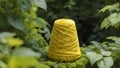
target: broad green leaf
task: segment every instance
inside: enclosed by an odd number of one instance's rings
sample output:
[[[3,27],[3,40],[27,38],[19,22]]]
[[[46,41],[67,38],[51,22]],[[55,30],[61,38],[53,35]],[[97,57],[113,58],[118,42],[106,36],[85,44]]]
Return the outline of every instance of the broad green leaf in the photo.
[[[41,8],[45,10],[47,10],[47,6],[45,0],[31,0],[32,2]]]
[[[28,9],[29,9],[31,2],[30,4],[30,0],[16,0],[16,2],[18,6],[21,10],[23,12],[24,12]]]
[[[101,24],[101,29],[106,28],[107,29],[110,25],[109,16],[103,20]]]
[[[112,58],[113,57],[104,57],[103,60],[97,62],[98,67],[101,68],[111,68],[114,62]]]
[[[0,60],[0,68],[8,68],[7,65],[7,64]]]
[[[95,53],[97,52],[87,52],[86,54],[90,61],[91,65],[96,64],[94,63],[102,59],[104,57],[100,54]]]
[[[11,47],[19,47],[24,44],[24,41],[18,38],[7,38],[7,44]]]
[[[120,24],[120,22],[116,23],[116,25],[115,23],[114,28],[119,30]]]
[[[120,48],[120,43],[108,43],[109,46],[112,47]]]
[[[95,45],[97,49],[102,50],[100,51],[104,51],[102,47],[99,43],[95,41],[91,41],[91,43]]]
[[[7,39],[5,38],[10,38],[15,36],[15,33],[3,32],[1,33],[0,34],[0,42],[3,43],[7,43]]]
[[[8,62],[8,64],[9,68],[31,68],[31,66],[36,68],[36,67],[39,63],[35,58],[31,57],[20,57],[12,56]]]
[[[117,3],[115,4],[106,6],[102,8],[102,9],[98,12],[103,13],[108,10],[110,11],[114,10],[119,11],[119,3]]]
[[[7,32],[4,32],[0,33],[0,38],[10,38],[15,36],[17,34],[13,33]]]
[[[113,26],[118,23],[120,22],[120,15],[117,13],[113,13],[112,15],[111,13],[109,20],[110,18],[110,22],[112,26]]]
[[[24,30],[24,24],[23,20],[19,17],[11,15],[10,14],[7,18],[9,24],[16,28],[16,29],[23,30]]]
[[[115,42],[120,44],[120,37],[110,36],[105,39],[109,39],[115,41]]]
[[[111,52],[109,51],[101,51],[101,54],[104,56],[110,56],[111,54]]]
[[[40,57],[41,54],[33,51],[33,50],[29,48],[25,48],[21,47],[22,48],[16,48],[13,52],[14,57],[15,56],[20,56],[18,57],[22,56],[20,57],[27,57],[25,56],[30,57]]]

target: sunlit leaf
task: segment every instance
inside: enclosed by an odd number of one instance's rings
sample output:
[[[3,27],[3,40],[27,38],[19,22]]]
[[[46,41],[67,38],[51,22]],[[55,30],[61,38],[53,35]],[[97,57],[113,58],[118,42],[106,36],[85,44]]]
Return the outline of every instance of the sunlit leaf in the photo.
[[[0,60],[0,68],[8,68],[7,64]]]
[[[110,56],[111,54],[111,52],[109,51],[101,51],[101,54],[104,56]]]
[[[24,44],[23,40],[22,40],[18,38],[7,38],[7,44],[12,47],[14,47],[12,46],[18,47]]]
[[[47,10],[47,6],[45,0],[31,0],[32,2],[41,8]]]
[[[105,39],[109,39],[115,41],[116,43],[120,43],[120,37],[112,36],[110,36]]]
[[[117,3],[115,4],[106,6],[102,8],[99,12],[103,13],[108,10],[110,11],[114,10],[119,11],[119,4]]]
[[[100,54],[95,53],[97,52],[87,52],[86,54],[90,61],[91,65],[96,64],[94,63],[102,59],[104,57]]]
[[[100,42],[92,41],[90,42],[95,45],[97,49],[102,50],[100,51],[104,51],[102,47],[99,43]]]
[[[32,67],[36,67],[39,63],[35,58],[31,57],[18,57],[12,56],[9,61],[8,64],[9,68],[30,68],[32,65]]]
[[[110,25],[109,16],[103,20],[101,24],[101,29],[106,28],[107,29]]]
[[[18,56],[27,57],[25,56],[30,57],[40,57],[41,54],[36,52],[29,48],[25,48],[21,47],[22,48],[16,48],[13,53],[13,55]]]
[[[0,42],[3,43],[7,43],[7,39],[5,38],[10,38],[15,36],[16,34],[15,33],[3,32],[1,33],[0,34]]]
[[[112,26],[113,26],[118,23],[120,22],[120,15],[117,13],[113,13],[112,15],[111,13],[109,20],[110,18],[110,22]]]
[[[114,62],[112,58],[113,57],[104,57],[103,60],[98,61],[97,64],[99,68],[111,68]]]

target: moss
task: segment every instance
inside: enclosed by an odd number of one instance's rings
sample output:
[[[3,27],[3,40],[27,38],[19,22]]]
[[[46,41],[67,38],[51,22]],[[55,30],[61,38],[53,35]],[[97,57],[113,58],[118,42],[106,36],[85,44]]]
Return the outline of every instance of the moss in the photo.
[[[67,68],[65,63],[58,63],[57,66],[59,68]]]
[[[86,64],[87,65],[89,61],[87,57],[86,56],[85,52],[86,48],[81,47],[81,53],[82,53],[80,58],[74,61],[70,62],[57,62],[49,60],[42,62],[43,64],[49,66],[51,68],[57,68],[55,67],[60,68],[86,68]]]
[[[67,63],[67,68],[76,68],[76,63]]]
[[[43,64],[44,64],[51,67],[55,65],[57,62],[49,61],[44,61]]]
[[[44,64],[40,63],[40,64],[35,67],[37,68],[50,68],[50,67]]]

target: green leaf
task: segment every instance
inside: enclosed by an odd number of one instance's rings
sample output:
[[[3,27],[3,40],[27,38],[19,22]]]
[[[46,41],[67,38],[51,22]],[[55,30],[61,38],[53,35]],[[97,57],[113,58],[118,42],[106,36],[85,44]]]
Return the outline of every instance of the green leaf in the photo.
[[[101,24],[101,29],[106,28],[107,29],[110,25],[109,16],[103,20]]]
[[[22,48],[17,48],[13,51],[13,55],[17,56],[26,57],[26,56],[29,57],[40,57],[41,54],[33,51],[33,50],[29,48],[25,48],[21,47]]]
[[[7,32],[4,32],[0,33],[0,38],[8,38],[13,37],[17,34],[13,33]]]
[[[97,62],[98,67],[101,68],[111,68],[114,62],[112,58],[113,57],[104,57],[103,60]]]
[[[8,23],[17,29],[22,30],[23,32],[24,28],[24,24],[23,20],[19,17],[11,15],[10,15],[6,18],[8,19]]]
[[[120,37],[112,36],[110,36],[105,39],[108,39],[113,40],[114,41],[119,44],[120,44]]]
[[[110,11],[114,10],[119,11],[119,3],[117,3],[115,4],[106,6],[102,8],[99,12],[99,13],[103,13],[108,10]]]
[[[4,32],[0,33],[0,42],[3,43],[7,43],[7,42],[6,38],[10,38],[15,36],[17,34],[13,33],[7,32]]]
[[[110,56],[111,54],[111,52],[109,51],[101,51],[101,54],[104,56]]]
[[[102,47],[99,43],[95,41],[91,41],[91,43],[95,45],[97,49],[102,50],[100,51],[104,51]]]
[[[23,12],[24,12],[28,9],[30,8],[30,3],[31,5],[30,0],[17,0],[16,2],[18,6],[21,10]]]
[[[45,0],[31,0],[32,2],[41,8],[45,10],[47,10],[47,6]]]
[[[39,63],[35,58],[31,57],[18,57],[12,56],[9,61],[8,63],[9,67],[10,68],[30,68],[35,67],[36,68],[37,65],[38,67]]]
[[[4,63],[4,62],[0,60],[0,68],[9,68],[6,66],[8,65]]]
[[[113,13],[112,15],[111,13],[109,20],[110,18],[111,25],[113,26],[118,23],[120,22],[120,15],[117,13]]]
[[[95,53],[97,52],[87,52],[86,54],[90,61],[91,65],[96,64],[94,63],[102,59],[104,57],[100,54]]]

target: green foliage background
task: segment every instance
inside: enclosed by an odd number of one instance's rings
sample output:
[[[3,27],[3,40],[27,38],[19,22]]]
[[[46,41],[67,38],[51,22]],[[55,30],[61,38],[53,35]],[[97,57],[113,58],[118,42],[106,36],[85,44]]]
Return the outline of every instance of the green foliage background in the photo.
[[[120,64],[120,52],[119,54],[120,48],[120,32],[119,34],[120,20],[119,1],[117,0],[61,0],[30,0],[0,0],[0,67],[3,68],[99,68],[119,68]],[[70,18],[75,20],[77,28],[81,48],[82,55],[81,58],[72,62],[58,62],[50,60],[47,56],[47,53],[49,45],[48,45],[50,37],[50,32],[52,28],[54,21],[60,18]],[[106,37],[109,36],[111,37]]]
[[[103,19],[108,15],[109,15],[109,12],[107,12],[104,14],[99,14],[99,10],[105,6],[105,5],[109,5],[119,2],[116,0],[95,0],[97,1],[91,0],[66,0],[62,1],[52,0],[46,0],[48,7],[47,12],[46,12],[43,10],[39,9],[37,13],[39,17],[41,17],[50,22],[48,23],[52,25],[53,25],[54,21],[55,20],[61,18],[70,18],[75,20],[76,21],[77,31],[78,29],[78,34],[80,42],[81,43],[88,43],[92,40],[100,41],[100,42],[104,40],[106,36],[113,35],[118,35],[119,37],[120,33],[119,35],[119,30],[114,29],[110,28],[108,29],[110,30],[100,30],[100,25]]]

